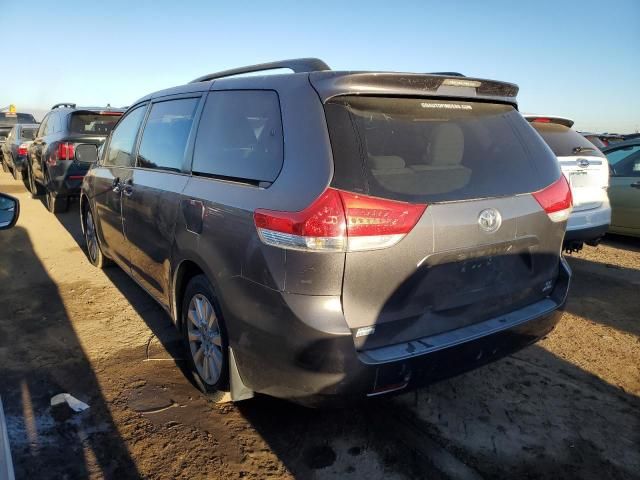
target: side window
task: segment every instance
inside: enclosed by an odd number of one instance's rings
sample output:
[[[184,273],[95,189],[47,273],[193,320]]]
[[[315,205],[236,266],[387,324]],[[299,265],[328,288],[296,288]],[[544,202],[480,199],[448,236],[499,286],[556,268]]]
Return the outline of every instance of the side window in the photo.
[[[48,114],[43,120],[39,128],[37,136],[40,137],[45,135],[48,127],[49,117],[50,119],[51,114]]]
[[[211,92],[207,99],[199,125],[195,146],[192,170],[194,174],[272,182],[277,178],[283,163],[283,136],[280,106],[277,94],[273,91],[250,91],[225,91]]]
[[[59,132],[60,130],[60,114],[58,113],[54,113],[53,115],[52,113],[49,123],[49,132],[50,134]]]
[[[138,130],[143,119],[146,109],[146,104],[134,109],[123,117],[112,132],[109,149],[102,165],[109,166],[132,167],[134,163],[132,155]]]
[[[613,172],[612,176],[619,177],[640,177],[640,150],[636,150],[635,152],[623,158],[616,162],[613,166]]]
[[[200,98],[186,98],[159,102],[153,104],[143,131],[137,159],[137,167],[160,169],[175,171],[181,171],[183,165],[185,152],[195,113]]]
[[[640,151],[640,144],[632,146],[621,148],[606,153],[607,161],[614,167],[618,162],[627,157],[639,151]]]

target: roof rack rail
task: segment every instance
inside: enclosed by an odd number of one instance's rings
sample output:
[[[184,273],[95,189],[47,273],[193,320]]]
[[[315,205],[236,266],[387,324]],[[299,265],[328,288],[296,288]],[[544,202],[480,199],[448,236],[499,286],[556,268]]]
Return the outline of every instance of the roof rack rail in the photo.
[[[62,103],[55,104],[52,108],[51,106],[51,110],[58,108],[68,107],[71,108],[76,108],[76,103],[64,102]]]
[[[430,75],[434,75],[451,76],[464,77],[466,76],[458,72],[429,72]]]
[[[329,66],[322,60],[315,58],[299,58],[272,62],[241,67],[209,74],[192,80],[190,83],[195,83],[242,74],[263,71],[286,68],[291,70],[295,73],[322,71],[331,70]]]

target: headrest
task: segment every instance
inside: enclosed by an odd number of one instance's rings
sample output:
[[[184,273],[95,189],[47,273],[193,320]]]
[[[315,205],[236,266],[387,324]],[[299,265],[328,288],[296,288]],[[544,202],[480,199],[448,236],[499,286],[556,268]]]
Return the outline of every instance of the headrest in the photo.
[[[377,170],[397,169],[401,169],[405,167],[405,162],[400,156],[369,155],[369,163],[372,169]]]
[[[460,126],[453,124],[443,124],[438,126],[432,134],[430,148],[431,165],[436,166],[452,166],[459,165],[462,160],[464,149],[464,136]]]

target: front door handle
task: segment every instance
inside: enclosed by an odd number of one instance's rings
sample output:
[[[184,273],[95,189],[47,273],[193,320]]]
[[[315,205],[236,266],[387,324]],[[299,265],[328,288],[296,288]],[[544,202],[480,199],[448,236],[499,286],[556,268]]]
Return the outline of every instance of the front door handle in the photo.
[[[636,188],[640,189],[640,181],[637,181],[635,182],[629,185],[631,186],[629,187]]]

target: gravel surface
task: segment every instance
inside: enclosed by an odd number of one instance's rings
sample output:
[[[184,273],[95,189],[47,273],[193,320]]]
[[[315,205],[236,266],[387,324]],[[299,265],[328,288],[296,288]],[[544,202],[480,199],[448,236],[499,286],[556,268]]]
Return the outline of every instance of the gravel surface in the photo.
[[[7,174],[0,174],[0,191],[16,195],[21,199],[22,217],[13,231],[0,232],[0,385],[18,479],[101,478],[368,478],[443,478],[433,466],[443,462],[421,456],[403,439],[402,430],[392,432],[387,416],[400,415],[414,423],[417,431],[484,478],[640,478],[640,325],[637,312],[640,288],[640,241],[615,237],[596,248],[589,247],[570,258],[574,276],[567,312],[558,327],[542,342],[506,359],[448,381],[384,401],[344,410],[311,410],[264,397],[233,405],[214,404],[202,397],[184,377],[181,345],[167,315],[117,267],[101,271],[92,268],[83,254],[76,202],[69,213],[54,216]],[[91,409],[78,414],[48,406],[51,396],[66,392],[89,404]]]

